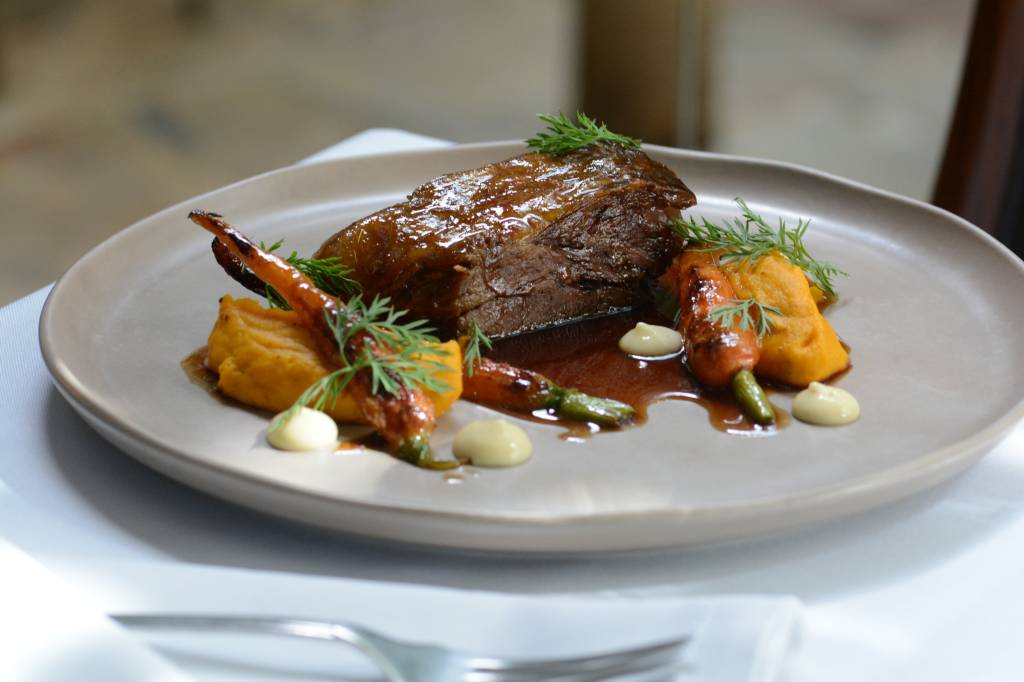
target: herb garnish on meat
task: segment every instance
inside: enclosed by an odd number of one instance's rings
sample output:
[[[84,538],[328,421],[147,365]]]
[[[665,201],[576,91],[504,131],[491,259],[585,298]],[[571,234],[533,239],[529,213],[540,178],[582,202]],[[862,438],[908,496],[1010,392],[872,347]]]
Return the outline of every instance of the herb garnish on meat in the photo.
[[[538,114],[538,118],[548,125],[547,129],[528,139],[526,143],[530,148],[557,156],[579,149],[596,142],[609,142],[632,148],[640,148],[641,140],[611,132],[604,123],[600,124],[581,112],[577,112],[575,124],[561,112],[557,115]]]

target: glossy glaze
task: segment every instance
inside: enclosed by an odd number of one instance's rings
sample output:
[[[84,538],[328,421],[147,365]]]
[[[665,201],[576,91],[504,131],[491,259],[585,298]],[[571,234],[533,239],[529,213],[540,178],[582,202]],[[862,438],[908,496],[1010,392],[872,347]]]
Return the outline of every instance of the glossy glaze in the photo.
[[[683,337],[689,368],[703,386],[718,388],[726,388],[740,369],[753,370],[760,358],[760,343],[753,329],[744,329],[734,322],[726,328],[712,319],[712,311],[721,306],[728,306],[737,298],[733,287],[718,265],[716,256],[710,252],[689,249],[677,257],[662,280],[676,295],[681,304],[679,327]]]
[[[360,257],[360,246],[374,244],[385,239],[405,254],[440,247],[432,256],[450,259],[453,264],[467,260],[487,245],[522,238],[541,226],[552,222],[577,205],[580,199],[619,190],[659,189],[670,190],[679,204],[693,205],[693,195],[668,168],[651,160],[641,152],[616,146],[593,145],[580,151],[558,157],[539,153],[528,153],[480,168],[443,175],[415,189],[405,202],[386,208],[359,221],[325,242],[318,253],[322,255],[342,255],[339,250],[357,257],[343,260],[359,272],[367,265]],[[401,270],[401,263],[395,262],[395,270]]]
[[[789,422],[783,410],[776,409],[780,417],[777,427],[759,427],[745,418],[730,393],[704,390],[685,368],[681,353],[659,360],[640,359],[623,353],[618,347],[618,339],[639,321],[664,325],[672,323],[649,308],[588,320],[499,341],[490,355],[497,359],[540,372],[561,386],[577,388],[587,393],[626,402],[637,410],[637,425],[647,421],[647,409],[652,403],[667,399],[691,401],[707,410],[710,422],[716,429],[732,432],[769,433]],[[596,426],[562,421],[544,409],[533,412],[533,420],[559,423],[566,427],[568,437],[584,437],[599,430]]]
[[[694,195],[671,170],[637,150],[599,144],[562,156],[529,153],[470,170],[443,175],[415,189],[406,200],[357,221],[325,241],[315,257],[337,257],[351,268],[367,295],[386,295],[416,316],[429,318],[442,328],[464,327],[467,316],[481,321],[482,328],[493,336],[510,334],[564,320],[607,311],[612,306],[633,305],[628,298],[648,272],[662,270],[679,244],[664,226],[665,216],[696,203]],[[521,315],[529,319],[513,329],[488,328],[481,309],[493,299],[509,302],[512,308],[505,317]],[[621,290],[623,294],[606,296],[597,295],[604,289]],[[577,291],[574,297],[555,303],[559,295]],[[557,282],[558,288],[544,291],[542,282]]]

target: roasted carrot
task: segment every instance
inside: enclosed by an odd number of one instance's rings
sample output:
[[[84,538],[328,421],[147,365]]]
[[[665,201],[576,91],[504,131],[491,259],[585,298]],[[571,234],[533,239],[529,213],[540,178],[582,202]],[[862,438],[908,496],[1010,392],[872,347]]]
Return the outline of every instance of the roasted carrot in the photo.
[[[736,298],[734,290],[728,279],[718,266],[712,252],[696,251],[684,251],[669,268],[680,303],[680,315],[679,330],[683,337],[688,367],[699,382],[710,388],[726,387],[740,369],[753,369],[760,357],[760,347],[754,329],[741,329],[736,325],[725,327],[712,321],[709,316],[714,308],[730,305]]]
[[[328,323],[328,315],[338,314],[339,302],[320,290],[301,271],[277,256],[261,249],[247,237],[230,226],[220,215],[203,211],[193,211],[188,215],[191,220],[213,234],[228,252],[265,284],[271,286],[289,303],[303,325],[311,331],[323,359],[330,366],[337,367],[343,352],[351,361],[366,347],[375,353],[374,340],[367,334],[355,335],[348,348],[340,348]],[[365,419],[384,439],[398,456],[420,466],[440,467],[446,464],[434,460],[429,444],[429,439],[435,420],[433,405],[423,392],[400,383],[396,393],[374,392],[371,373],[365,369],[358,372],[349,385],[349,391],[357,401]]]
[[[537,409],[550,409],[563,418],[578,421],[589,421],[605,426],[621,426],[631,422],[636,413],[630,405],[613,400],[589,395],[575,389],[561,387],[539,373],[484,357],[476,364],[472,373],[464,372],[462,398],[482,404],[527,414]]]
[[[774,421],[774,415],[769,416],[760,409],[752,409],[748,400],[752,378],[748,375],[758,363],[760,356],[760,344],[755,330],[741,328],[737,322],[725,326],[711,319],[713,309],[734,303],[736,296],[730,281],[718,266],[715,255],[708,251],[686,250],[676,258],[662,279],[664,285],[677,293],[680,304],[679,330],[683,338],[687,366],[700,383],[709,388],[722,388],[732,385],[749,416],[759,423]],[[767,405],[766,399],[760,402]]]

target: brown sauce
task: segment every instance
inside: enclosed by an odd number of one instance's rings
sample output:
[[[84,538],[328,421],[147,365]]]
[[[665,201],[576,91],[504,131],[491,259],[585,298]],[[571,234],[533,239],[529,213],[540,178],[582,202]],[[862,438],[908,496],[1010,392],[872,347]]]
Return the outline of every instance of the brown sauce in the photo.
[[[210,396],[223,404],[247,410],[256,414],[266,415],[270,413],[259,408],[248,405],[234,399],[219,391],[217,387],[219,377],[218,373],[207,366],[206,361],[208,350],[207,346],[202,346],[191,353],[180,362],[180,366],[190,381],[205,390]]]
[[[776,406],[777,425],[768,427],[758,426],[745,417],[736,401],[728,391],[709,391],[699,386],[686,369],[680,353],[666,359],[642,360],[623,353],[618,347],[618,340],[639,321],[671,327],[673,323],[649,308],[565,325],[497,341],[489,357],[539,372],[559,385],[576,388],[584,392],[625,402],[637,411],[637,425],[646,422],[649,405],[662,400],[681,400],[696,403],[707,411],[710,423],[718,430],[752,435],[769,434],[788,423],[788,415]],[[571,439],[584,437],[599,430],[596,425],[562,420],[548,410],[538,410],[531,416],[534,421],[557,422],[569,430],[562,436]]]
[[[218,374],[207,366],[205,363],[207,355],[207,346],[202,346],[190,354],[181,361],[180,365],[191,382],[196,385],[201,387],[209,393],[217,393]]]
[[[615,399],[633,406],[637,413],[636,425],[646,423],[650,404],[663,400],[682,400],[698,404],[707,411],[710,424],[720,431],[750,435],[769,435],[790,422],[789,414],[775,405],[777,423],[763,428],[746,418],[736,401],[728,391],[710,391],[701,387],[685,368],[680,354],[665,359],[641,360],[623,353],[618,347],[619,338],[639,321],[669,326],[673,323],[652,309],[639,309],[609,316],[585,320],[496,341],[489,357],[539,372],[559,385],[576,388],[589,394]],[[223,402],[253,410],[217,391],[218,374],[206,365],[207,347],[203,345],[179,363],[190,381]],[[599,425],[562,419],[549,410],[537,410],[531,415],[509,412],[511,416],[544,423],[556,423],[566,429],[563,438],[577,440],[602,430]],[[341,452],[381,445],[372,433],[343,443],[337,448]],[[775,387],[766,387],[768,394],[774,393]]]

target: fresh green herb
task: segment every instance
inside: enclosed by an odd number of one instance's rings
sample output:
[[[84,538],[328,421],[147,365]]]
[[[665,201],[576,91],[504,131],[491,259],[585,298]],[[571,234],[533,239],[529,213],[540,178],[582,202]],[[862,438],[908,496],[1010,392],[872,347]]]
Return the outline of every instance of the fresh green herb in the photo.
[[[731,299],[728,304],[715,307],[709,313],[708,318],[712,323],[729,329],[738,322],[738,327],[743,330],[754,330],[759,337],[763,337],[771,333],[773,326],[768,314],[783,316],[782,311],[777,307],[760,303],[754,298],[746,299]]]
[[[356,281],[348,277],[353,270],[341,263],[339,257],[331,257],[319,259],[301,258],[294,250],[285,260],[309,278],[318,289],[332,296],[344,299],[361,292],[361,285]],[[291,309],[289,305],[281,295],[267,284],[265,298],[271,308]],[[284,240],[280,240],[268,246],[261,242],[260,249],[269,252],[274,252],[282,246]]]
[[[561,112],[557,115],[538,114],[538,118],[547,125],[547,130],[525,141],[529,148],[555,155],[561,155],[581,148],[596,142],[609,142],[632,148],[640,148],[641,140],[610,132],[605,124],[599,124],[581,112],[577,112],[575,124]]]
[[[467,376],[472,377],[476,367],[481,360],[481,346],[491,349],[493,344],[492,340],[484,334],[475,321],[471,321],[468,334],[469,338],[464,350],[463,365]]]
[[[403,388],[421,388],[441,393],[450,387],[433,375],[436,371],[446,369],[446,365],[429,357],[446,354],[424,319],[399,322],[407,311],[396,311],[390,304],[390,299],[375,297],[369,305],[358,294],[333,311],[325,311],[325,319],[339,349],[341,367],[320,379],[305,390],[276,425],[282,424],[304,405],[319,410],[329,409],[359,372],[365,370],[371,372],[371,391],[375,394],[384,393],[395,395]],[[354,356],[345,352],[358,337],[362,339]]]
[[[286,422],[303,407],[310,407],[316,410],[326,410],[332,408],[341,394],[352,378],[353,374],[349,368],[345,367],[334,371],[318,380],[308,387],[282,416],[271,423],[271,430],[275,430]]]
[[[446,365],[426,356],[442,356],[447,352],[439,347],[439,341],[425,319],[399,322],[406,314],[405,310],[398,311],[391,307],[389,297],[375,297],[369,305],[364,304],[360,296],[355,296],[332,316],[328,313],[328,321],[339,348],[345,349],[354,338],[364,333],[372,340],[372,344],[363,343],[355,362],[371,369],[373,376],[372,393],[379,393],[381,389],[388,394],[397,394],[402,387],[411,388],[420,387],[441,393],[449,387],[445,383],[433,377],[434,371],[446,369]]]
[[[810,256],[802,240],[811,221],[800,219],[795,228],[789,228],[780,216],[778,229],[769,225],[763,217],[753,212],[741,197],[734,199],[743,216],[719,226],[702,217],[700,224],[692,217],[687,221],[675,218],[669,222],[669,227],[684,239],[701,245],[696,249],[708,251],[723,251],[720,257],[723,261],[736,260],[746,260],[755,261],[773,251],[779,251],[791,262],[805,272],[812,282],[830,298],[836,298],[837,294],[833,280],[836,276],[848,274],[829,263],[816,260]]]

